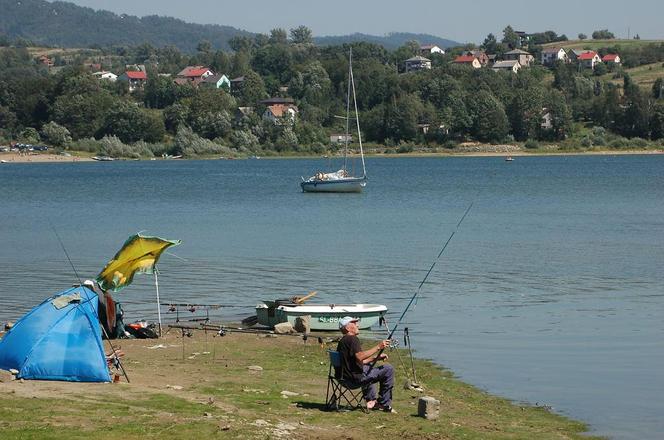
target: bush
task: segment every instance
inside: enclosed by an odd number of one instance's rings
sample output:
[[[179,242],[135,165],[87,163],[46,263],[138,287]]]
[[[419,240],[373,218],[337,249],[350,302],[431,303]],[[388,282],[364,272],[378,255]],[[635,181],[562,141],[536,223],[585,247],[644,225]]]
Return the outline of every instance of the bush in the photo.
[[[60,125],[55,122],[51,121],[43,126],[41,131],[42,137],[45,141],[56,147],[66,147],[72,140],[71,135],[68,129]]]
[[[529,139],[524,143],[524,147],[527,149],[536,149],[539,147],[539,143],[535,140],[533,139]]]
[[[192,129],[186,126],[180,128],[178,131],[174,141],[174,153],[189,157],[203,155],[222,154],[227,155],[231,153],[229,148],[225,146],[216,144],[212,141],[203,138],[194,133]]]
[[[397,150],[397,153],[401,154],[410,153],[414,151],[414,148],[412,144],[408,143],[404,143],[400,144]]]
[[[612,148],[618,149],[627,147],[628,143],[626,139],[622,138],[617,138],[610,142],[609,146]]]
[[[231,145],[239,151],[244,152],[250,151],[255,152],[260,148],[259,138],[250,131],[244,130],[234,130],[231,135]]]
[[[648,141],[642,138],[633,138],[629,141],[631,146],[642,148],[650,146],[649,145]]]
[[[581,141],[580,143],[582,147],[589,148],[593,146],[593,144],[591,139],[589,136],[585,136]]]

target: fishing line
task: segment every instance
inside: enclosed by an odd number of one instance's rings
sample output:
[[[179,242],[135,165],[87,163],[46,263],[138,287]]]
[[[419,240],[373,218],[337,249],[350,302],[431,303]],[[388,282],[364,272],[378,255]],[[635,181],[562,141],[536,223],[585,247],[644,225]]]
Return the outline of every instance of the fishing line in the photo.
[[[97,310],[93,306],[92,309],[94,311],[98,321],[99,321],[100,327],[107,340],[112,351],[114,365],[118,365],[120,368],[128,383],[130,383],[128,376],[119,358],[118,354],[119,348],[117,351],[110,340],[110,338],[100,318]],[[83,287],[83,283],[67,251],[65,246],[52,222],[48,218],[49,225],[50,225],[60,244],[62,249],[66,256],[73,270],[78,281],[80,286]],[[97,293],[93,291],[98,297],[100,296]]]
[[[458,222],[455,228],[446,241],[438,255],[431,265],[423,279],[420,283],[417,289],[406,306],[400,317],[394,325],[387,338],[389,340],[391,340],[396,330],[413,303],[414,303],[422,288],[425,283],[448,246],[454,236],[467,216],[474,204],[473,200],[469,205]],[[378,353],[369,367],[373,368],[382,352],[383,354],[384,349],[383,347]]]
[[[73,270],[76,277],[77,278],[80,285],[83,285],[82,281],[69,255],[66,249],[62,240],[54,226],[50,221],[50,219],[49,218],[49,223],[52,229],[58,240],[60,245],[68,260],[70,265]]]

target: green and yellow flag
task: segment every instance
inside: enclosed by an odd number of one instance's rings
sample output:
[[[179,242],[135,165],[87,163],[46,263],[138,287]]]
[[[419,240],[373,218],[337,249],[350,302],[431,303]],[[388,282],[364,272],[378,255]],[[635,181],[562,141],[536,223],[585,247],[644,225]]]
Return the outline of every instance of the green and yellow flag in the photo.
[[[164,250],[169,247],[180,244],[181,240],[167,240],[157,237],[143,236],[139,233],[128,238],[123,246],[98,275],[96,279],[102,289],[107,290],[111,290],[116,292],[132,283],[135,272],[153,274],[154,267]]]

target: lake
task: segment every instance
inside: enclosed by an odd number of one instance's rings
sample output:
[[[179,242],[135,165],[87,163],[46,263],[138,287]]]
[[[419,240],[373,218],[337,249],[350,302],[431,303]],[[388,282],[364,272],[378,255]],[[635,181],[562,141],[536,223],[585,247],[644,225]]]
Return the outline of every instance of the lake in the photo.
[[[367,158],[369,183],[363,194],[303,194],[299,187],[299,178],[327,168],[327,160],[293,160],[127,161],[82,163],[0,164],[0,322],[16,319],[42,300],[78,281],[59,242],[59,235],[80,278],[93,278],[129,236],[139,231],[183,242],[161,258],[159,284],[163,302],[221,304],[229,306],[208,311],[214,319],[230,321],[251,315],[258,300],[318,292],[317,299],[325,303],[366,302],[387,304],[391,311],[388,323],[392,327],[467,208],[473,205],[395,334],[400,340],[407,325],[416,354],[444,364],[464,380],[490,392],[518,401],[551,406],[555,411],[590,423],[593,432],[619,439],[659,438],[664,430],[664,269],[664,155],[519,157],[509,163],[499,157]],[[152,276],[138,275],[133,285],[114,296],[124,304],[127,320],[157,320]],[[207,315],[206,308],[178,307],[177,316],[184,321]],[[176,317],[163,306],[164,319],[171,323]]]

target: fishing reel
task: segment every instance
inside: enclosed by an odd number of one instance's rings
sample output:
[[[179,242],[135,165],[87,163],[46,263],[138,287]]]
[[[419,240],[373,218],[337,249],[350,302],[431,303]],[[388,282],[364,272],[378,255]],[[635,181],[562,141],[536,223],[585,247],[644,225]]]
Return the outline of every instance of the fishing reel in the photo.
[[[394,339],[389,339],[389,346],[387,346],[391,349],[396,349],[399,347],[400,343],[401,342],[397,339],[393,338]]]

